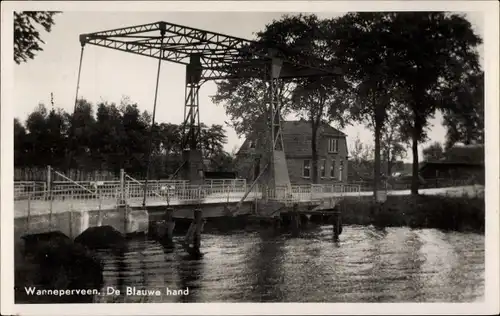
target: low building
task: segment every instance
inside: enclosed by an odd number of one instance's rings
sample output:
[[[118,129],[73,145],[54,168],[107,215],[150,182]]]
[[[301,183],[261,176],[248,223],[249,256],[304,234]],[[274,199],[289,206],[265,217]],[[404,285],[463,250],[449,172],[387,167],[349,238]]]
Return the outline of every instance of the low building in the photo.
[[[420,175],[425,179],[474,179],[478,182],[484,182],[484,145],[467,145],[465,146],[454,146],[446,151],[443,159],[434,161],[426,161],[422,163],[419,169]]]
[[[282,122],[282,129],[285,152],[289,176],[292,184],[305,184],[312,183],[312,151],[311,147],[312,135],[312,129],[309,122],[304,120],[297,121],[286,121]],[[347,182],[348,168],[348,151],[347,147],[346,134],[334,128],[327,124],[323,124],[319,129],[318,134],[318,183],[331,184],[336,183]],[[256,144],[263,133],[255,132],[252,137],[247,138],[236,155],[236,164],[239,175],[249,180],[256,178],[255,169],[255,157],[261,154],[256,149]]]

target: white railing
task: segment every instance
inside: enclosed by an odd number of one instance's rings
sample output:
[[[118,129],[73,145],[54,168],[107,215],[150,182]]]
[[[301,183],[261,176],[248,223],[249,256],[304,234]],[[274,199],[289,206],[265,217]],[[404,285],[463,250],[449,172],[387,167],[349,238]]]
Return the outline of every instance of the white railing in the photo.
[[[61,208],[65,205],[84,205],[89,208],[94,207],[115,207],[122,199],[131,205],[141,205],[144,198],[144,184],[139,182],[126,181],[122,193],[120,183],[114,182],[101,182],[91,188],[89,183],[59,183],[48,190],[39,185],[43,189],[25,190],[17,193],[13,198],[20,203],[28,204],[28,209],[41,201],[51,208],[54,203],[58,204]],[[148,206],[152,203],[158,205],[184,203],[239,203],[250,188],[249,184],[230,185],[232,184],[188,185],[184,182],[164,182],[158,191],[158,182],[149,183],[146,192],[146,202]],[[292,203],[316,201],[345,196],[368,196],[374,193],[362,191],[359,185],[337,185],[297,185],[278,187],[272,190],[264,186],[255,185],[249,194],[245,197],[245,201],[253,201],[260,199]],[[420,189],[421,194],[459,196],[484,196],[484,186],[469,186],[463,187],[436,189]],[[409,190],[402,190],[398,191],[388,191],[386,195],[404,195],[409,194]]]
[[[204,184],[210,186],[218,186],[222,185],[223,186],[242,187],[246,187],[247,184],[246,179],[207,179],[209,180],[205,180]]]

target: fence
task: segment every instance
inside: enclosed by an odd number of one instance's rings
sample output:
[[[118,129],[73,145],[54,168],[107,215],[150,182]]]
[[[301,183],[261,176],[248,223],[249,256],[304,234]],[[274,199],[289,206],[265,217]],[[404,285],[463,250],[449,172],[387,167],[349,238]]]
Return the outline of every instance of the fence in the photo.
[[[111,172],[105,170],[99,171],[88,171],[82,170],[72,169],[64,173],[67,175],[67,176],[75,181],[112,181],[118,179],[117,175]],[[14,178],[16,181],[33,182],[45,182],[47,178],[49,173],[48,168],[14,168]]]

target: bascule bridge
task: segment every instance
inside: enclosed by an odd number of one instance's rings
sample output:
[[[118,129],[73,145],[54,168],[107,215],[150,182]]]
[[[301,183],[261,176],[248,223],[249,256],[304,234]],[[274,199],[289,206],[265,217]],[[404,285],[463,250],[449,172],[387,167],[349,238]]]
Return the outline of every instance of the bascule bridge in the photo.
[[[158,88],[162,61],[166,61],[186,65],[183,134],[183,162],[176,175],[194,184],[201,184],[203,180],[203,163],[200,145],[200,108],[199,91],[201,86],[208,81],[251,78],[261,79],[267,89],[268,126],[267,145],[269,149],[267,156],[260,159],[262,171],[257,180],[271,189],[290,185],[281,131],[280,99],[278,95],[278,88],[280,83],[303,77],[335,76],[340,74],[339,68],[328,68],[325,61],[313,58],[305,52],[299,52],[277,46],[269,47],[257,42],[236,37],[165,22],[153,23],[85,34],[80,35],[82,56],[86,45],[93,45],[154,58],[158,60],[158,66],[152,126],[154,123]],[[81,71],[81,61],[80,63],[79,79]]]

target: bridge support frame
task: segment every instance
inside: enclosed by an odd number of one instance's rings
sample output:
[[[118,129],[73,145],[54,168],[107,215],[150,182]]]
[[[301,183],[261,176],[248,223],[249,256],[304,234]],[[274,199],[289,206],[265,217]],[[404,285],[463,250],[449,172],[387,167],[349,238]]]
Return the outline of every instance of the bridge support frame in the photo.
[[[202,184],[204,168],[200,137],[201,135],[201,128],[199,112],[199,92],[201,85],[201,77],[202,73],[201,58],[200,54],[190,54],[190,62],[186,67],[186,78],[185,99],[183,129],[183,140],[182,144],[183,152],[183,159],[182,178],[188,180],[193,184]]]
[[[290,188],[291,184],[288,172],[287,164],[285,156],[281,122],[281,100],[280,82],[281,84],[280,74],[283,62],[280,58],[272,58],[270,63],[266,72],[266,81],[268,81],[268,106],[270,135],[269,142],[269,162],[270,168],[268,168],[267,184],[271,194],[276,198],[280,198],[277,194],[276,187],[285,188],[283,187]],[[285,192],[287,191],[280,190],[277,192]]]

